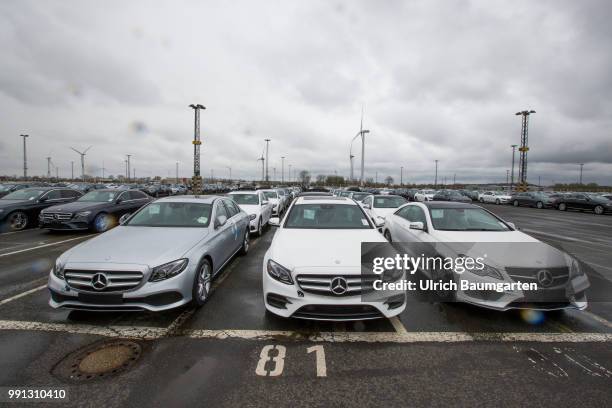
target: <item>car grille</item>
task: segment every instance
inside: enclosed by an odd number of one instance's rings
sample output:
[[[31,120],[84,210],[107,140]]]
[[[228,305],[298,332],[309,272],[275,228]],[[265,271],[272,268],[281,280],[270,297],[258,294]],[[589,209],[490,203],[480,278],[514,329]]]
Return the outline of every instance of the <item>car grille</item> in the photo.
[[[567,283],[569,276],[569,269],[566,267],[558,267],[554,268],[507,268],[506,270],[511,278],[515,281],[529,283],[538,283],[538,288],[544,289],[564,285]],[[538,272],[545,269],[550,272],[553,280],[551,284],[546,287],[540,287],[537,277]]]
[[[43,219],[46,220],[68,220],[72,218],[72,214],[70,213],[43,213]]]
[[[384,317],[380,311],[371,305],[307,305],[298,309],[292,316],[294,318],[322,320],[334,320],[338,321],[351,320],[361,320],[381,318]]]
[[[74,289],[80,291],[97,292],[110,292],[127,291],[133,289],[139,285],[143,277],[143,273],[139,271],[110,271],[88,270],[66,270],[64,275],[68,285]],[[97,288],[94,285],[94,276],[101,273],[105,279],[106,286]]]
[[[359,295],[365,292],[372,290],[372,285],[375,280],[381,278],[374,275],[327,275],[301,274],[296,277],[296,281],[301,289],[306,292],[322,295],[333,296],[352,296]],[[346,285],[346,290],[342,293],[332,291],[332,281],[337,278],[345,279]]]

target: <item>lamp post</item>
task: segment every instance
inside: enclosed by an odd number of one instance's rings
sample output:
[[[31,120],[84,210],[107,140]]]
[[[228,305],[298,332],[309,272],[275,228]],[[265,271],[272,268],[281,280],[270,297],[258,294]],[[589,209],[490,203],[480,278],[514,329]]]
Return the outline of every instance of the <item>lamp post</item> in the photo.
[[[401,166],[400,169],[400,186],[403,186],[403,166]]]
[[[22,134],[19,136],[23,138],[23,176],[25,181],[27,178],[27,158],[26,143],[26,139],[30,136],[26,134]]]
[[[438,169],[438,164],[439,160],[435,160],[435,172],[434,189],[438,188],[437,187],[437,183]]]
[[[517,145],[516,144],[512,144],[514,145],[511,145],[512,149],[512,162],[511,171],[510,188],[510,192],[513,188],[514,180],[514,173],[515,157],[515,153]]]

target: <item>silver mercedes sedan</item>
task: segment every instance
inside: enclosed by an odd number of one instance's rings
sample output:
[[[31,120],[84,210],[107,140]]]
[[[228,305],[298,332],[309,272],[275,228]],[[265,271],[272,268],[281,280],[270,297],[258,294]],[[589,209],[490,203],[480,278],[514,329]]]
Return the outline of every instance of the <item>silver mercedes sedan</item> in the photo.
[[[190,302],[197,307],[203,305],[209,297],[212,278],[238,253],[246,254],[249,249],[249,216],[228,198],[216,196],[178,196],[160,199],[150,203],[128,218],[121,221],[118,227],[80,244],[63,253],[57,260],[50,274],[48,284],[51,296],[49,303],[52,307],[96,311],[161,311],[177,307]]]

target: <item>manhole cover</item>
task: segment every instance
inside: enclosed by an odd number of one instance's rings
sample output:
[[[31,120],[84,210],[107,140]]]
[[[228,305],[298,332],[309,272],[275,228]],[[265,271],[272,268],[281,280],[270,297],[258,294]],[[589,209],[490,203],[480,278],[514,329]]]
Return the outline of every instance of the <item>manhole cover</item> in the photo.
[[[140,357],[142,350],[140,344],[130,341],[112,341],[94,344],[79,350],[67,356],[58,363],[52,371],[54,375],[58,376],[66,380],[79,382],[103,378],[118,374],[125,371],[131,367]]]

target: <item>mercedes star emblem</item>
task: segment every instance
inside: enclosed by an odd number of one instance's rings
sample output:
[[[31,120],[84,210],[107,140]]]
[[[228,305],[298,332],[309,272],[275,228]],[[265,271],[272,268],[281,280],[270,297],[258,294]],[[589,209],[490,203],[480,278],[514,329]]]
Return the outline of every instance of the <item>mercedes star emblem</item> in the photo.
[[[92,286],[95,290],[102,290],[106,288],[108,284],[108,279],[105,274],[101,273],[96,273],[92,278],[91,280]]]
[[[330,286],[331,291],[336,295],[341,295],[345,293],[348,289],[348,284],[346,280],[342,277],[336,277],[332,279]]]
[[[549,287],[553,282],[553,277],[550,271],[549,271],[545,269],[538,271],[538,272],[536,276],[538,283],[543,287]]]

